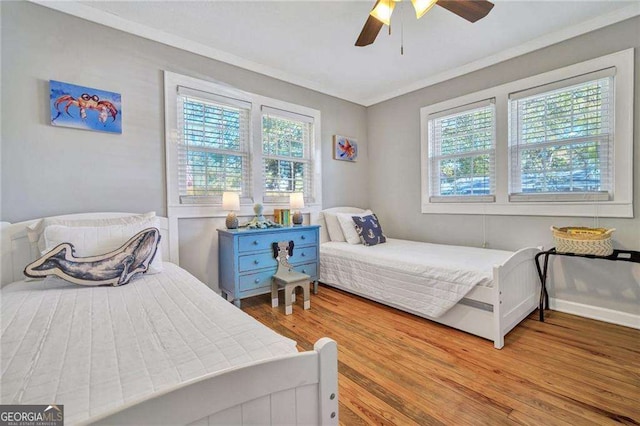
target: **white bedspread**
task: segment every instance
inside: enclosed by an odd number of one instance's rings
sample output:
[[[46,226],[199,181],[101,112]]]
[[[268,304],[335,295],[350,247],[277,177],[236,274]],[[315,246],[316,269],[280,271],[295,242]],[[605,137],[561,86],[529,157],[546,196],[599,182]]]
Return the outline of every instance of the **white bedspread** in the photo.
[[[274,332],[224,300],[186,271],[170,263],[165,263],[164,273],[142,277],[122,287],[79,287],[54,278],[39,282],[15,282],[1,290],[2,324],[1,347],[1,404],[64,404],[66,424],[90,422],[91,418],[115,409],[129,402],[150,397],[159,391],[206,374],[281,355],[297,352],[295,342]]]
[[[320,245],[320,282],[335,284],[365,296],[371,296],[383,302],[435,318],[439,317],[452,307],[477,285],[492,286],[493,265],[503,264],[513,253],[506,251],[457,246],[441,245],[388,238],[386,243],[374,246],[352,245],[345,242],[328,242]]]

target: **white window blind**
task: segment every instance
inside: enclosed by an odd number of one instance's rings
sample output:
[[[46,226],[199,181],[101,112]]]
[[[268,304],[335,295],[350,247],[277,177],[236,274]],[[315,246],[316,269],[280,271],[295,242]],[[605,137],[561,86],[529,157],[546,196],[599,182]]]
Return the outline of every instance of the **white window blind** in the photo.
[[[306,202],[310,203],[314,201],[313,182],[313,129],[314,121],[312,117],[263,106],[262,111],[262,142],[263,166],[264,202],[289,202],[289,195],[294,192],[302,192]]]
[[[613,82],[615,68],[608,69],[516,93],[510,94],[510,126],[509,149],[510,173],[510,201],[553,201],[608,200],[612,192],[613,176],[613,121],[614,117]]]
[[[495,103],[493,99],[475,103],[429,115],[428,120],[430,202],[493,202],[495,194]]]
[[[178,139],[178,181],[180,202],[185,204],[196,203],[221,203],[223,191],[238,191],[242,197],[251,197],[250,181],[249,136],[251,103],[244,101],[208,93],[182,87],[178,87],[178,117],[177,121]]]

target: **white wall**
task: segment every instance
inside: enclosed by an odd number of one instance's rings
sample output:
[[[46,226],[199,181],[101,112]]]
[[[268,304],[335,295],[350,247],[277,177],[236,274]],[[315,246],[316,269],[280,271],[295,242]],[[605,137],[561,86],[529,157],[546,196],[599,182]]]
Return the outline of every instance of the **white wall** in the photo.
[[[364,107],[252,72],[79,19],[27,2],[1,2],[2,72],[1,220],[14,222],[37,217],[85,211],[154,211],[166,215],[163,86],[163,69],[196,77],[225,83],[241,89],[320,110],[322,115],[322,148],[323,202],[325,207],[352,204],[364,207],[368,205],[368,156],[366,126],[366,111]],[[123,135],[116,135],[50,126],[48,83],[50,79],[117,92],[122,94]],[[180,221],[182,266],[213,287],[217,288],[217,244],[215,229],[224,225],[224,219],[189,219]],[[354,164],[332,160],[332,134],[341,134],[359,138],[359,161]]]
[[[594,218],[578,218],[421,214],[420,153],[420,134],[419,109],[425,106],[632,47],[640,48],[640,18],[635,18],[478,71],[381,103],[368,108],[369,160],[370,167],[371,207],[379,215],[386,232],[395,237],[449,244],[481,246],[483,241],[483,225],[486,219],[486,233],[489,247],[514,250],[526,246],[554,246],[548,227],[573,225],[594,226]],[[640,315],[640,264],[561,258],[552,260],[553,273],[550,296],[565,301],[610,309],[620,312]],[[636,48],[635,58],[634,201],[635,219],[614,219],[600,218],[599,225],[618,229],[614,236],[616,247],[640,250],[640,128],[640,57]],[[594,207],[586,206],[587,212]]]

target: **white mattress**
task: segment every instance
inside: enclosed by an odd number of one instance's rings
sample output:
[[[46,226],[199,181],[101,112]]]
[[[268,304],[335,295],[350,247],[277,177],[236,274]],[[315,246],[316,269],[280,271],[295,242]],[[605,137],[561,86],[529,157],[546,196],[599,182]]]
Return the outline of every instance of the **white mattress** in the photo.
[[[372,297],[385,303],[436,318],[443,314],[457,303],[476,286],[492,286],[493,266],[504,263],[513,253],[506,251],[457,246],[441,245],[388,238],[386,243],[374,246],[354,245],[343,242],[328,242],[320,245],[320,281],[329,284],[334,284],[359,294]]]
[[[276,333],[224,300],[186,271],[171,263],[165,263],[163,273],[143,277],[121,287],[80,287],[52,277],[40,282],[16,282],[4,287],[0,293],[2,310],[1,361],[2,377],[1,404],[64,404],[66,424],[90,422],[92,418],[117,409],[125,403],[151,397],[156,393],[202,375],[281,355],[297,352],[295,342]]]

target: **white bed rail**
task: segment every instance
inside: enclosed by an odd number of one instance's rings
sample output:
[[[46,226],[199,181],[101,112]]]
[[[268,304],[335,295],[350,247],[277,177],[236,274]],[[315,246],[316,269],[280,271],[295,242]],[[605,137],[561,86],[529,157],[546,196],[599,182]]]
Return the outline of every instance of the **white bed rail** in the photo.
[[[500,350],[504,345],[504,336],[520,322],[538,307],[538,296],[540,289],[540,285],[535,266],[534,256],[541,250],[537,248],[525,248],[516,252],[503,264],[494,267],[494,301],[493,306],[494,316],[494,347]]]
[[[90,419],[88,423],[104,425],[137,425],[141,424],[168,425],[246,425],[250,424],[295,425],[338,425],[338,413],[337,344],[329,338],[321,338],[314,346],[314,350],[291,355],[225,371],[184,383],[175,388],[169,389],[150,399],[118,408],[117,412]]]

